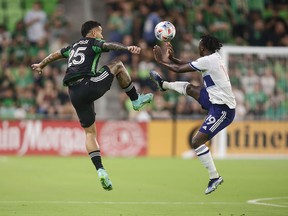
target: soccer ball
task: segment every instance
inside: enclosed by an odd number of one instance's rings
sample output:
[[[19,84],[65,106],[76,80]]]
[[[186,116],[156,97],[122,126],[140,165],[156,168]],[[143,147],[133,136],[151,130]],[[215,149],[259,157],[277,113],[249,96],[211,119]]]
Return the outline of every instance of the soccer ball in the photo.
[[[168,42],[172,40],[175,36],[176,32],[176,30],[174,26],[171,22],[167,21],[162,21],[156,25],[154,30],[155,36],[159,41]]]

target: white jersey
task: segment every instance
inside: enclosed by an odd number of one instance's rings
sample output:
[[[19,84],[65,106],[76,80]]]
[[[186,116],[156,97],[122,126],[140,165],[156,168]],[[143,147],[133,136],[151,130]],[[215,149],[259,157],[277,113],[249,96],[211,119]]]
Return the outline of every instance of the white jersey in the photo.
[[[216,52],[208,56],[205,56],[200,58],[195,61],[190,62],[189,64],[193,69],[198,71],[202,73],[203,81],[204,79],[204,84],[206,88],[209,95],[209,99],[212,104],[226,104],[229,108],[234,109],[236,108],[236,102],[235,97],[233,93],[228,73],[227,74],[227,69],[219,53]]]

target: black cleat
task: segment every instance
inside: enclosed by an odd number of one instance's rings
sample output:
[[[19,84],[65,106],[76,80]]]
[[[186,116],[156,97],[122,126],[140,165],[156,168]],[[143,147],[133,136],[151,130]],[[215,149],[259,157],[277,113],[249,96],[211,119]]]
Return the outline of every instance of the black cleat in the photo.
[[[158,89],[161,91],[165,91],[167,90],[163,88],[163,83],[164,81],[160,75],[155,71],[151,70],[150,73],[150,79],[156,84]]]
[[[220,175],[219,178],[211,179],[210,180],[208,184],[207,189],[206,188],[205,193],[206,195],[209,194],[217,189],[218,185],[222,184],[223,183],[223,179]]]

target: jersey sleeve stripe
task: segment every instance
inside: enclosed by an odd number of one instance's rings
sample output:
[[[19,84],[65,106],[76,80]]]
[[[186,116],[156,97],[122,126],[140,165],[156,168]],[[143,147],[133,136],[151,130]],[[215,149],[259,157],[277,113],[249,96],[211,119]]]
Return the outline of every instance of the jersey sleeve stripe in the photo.
[[[69,45],[68,47],[62,48],[60,51],[61,55],[65,58],[68,58],[69,57],[70,47]]]
[[[196,67],[192,64],[192,62],[189,63],[189,64],[192,69],[193,67],[193,69],[198,71],[201,72],[201,70]]]

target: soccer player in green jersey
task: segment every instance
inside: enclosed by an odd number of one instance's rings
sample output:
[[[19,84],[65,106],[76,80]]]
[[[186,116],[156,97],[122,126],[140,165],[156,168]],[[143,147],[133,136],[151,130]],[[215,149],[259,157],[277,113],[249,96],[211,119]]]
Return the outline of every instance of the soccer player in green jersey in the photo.
[[[49,55],[40,62],[32,65],[32,69],[40,73],[46,65],[56,60],[64,58],[68,59],[68,64],[65,76],[63,82],[64,86],[68,86],[70,99],[77,113],[80,122],[86,134],[86,149],[97,171],[102,185],[105,190],[112,190],[112,183],[107,173],[102,164],[99,145],[96,138],[95,114],[94,107],[94,101],[103,96],[110,88],[115,76],[120,86],[126,93],[131,100],[134,110],[138,110],[144,105],[150,102],[154,95],[150,93],[141,96],[136,90],[126,69],[121,61],[115,60],[98,69],[98,65],[102,52],[107,52],[111,50],[127,50],[134,54],[140,54],[141,48],[137,46],[126,46],[122,44],[103,41],[102,28],[100,23],[96,21],[87,21],[82,26],[81,30],[82,38],[68,46]]]

